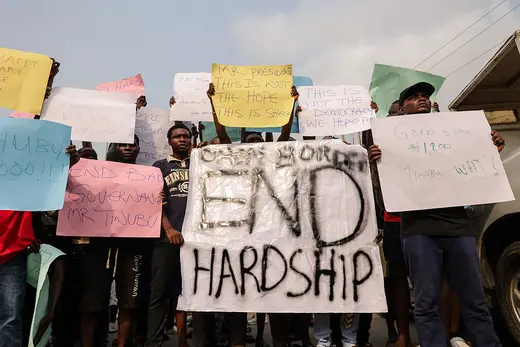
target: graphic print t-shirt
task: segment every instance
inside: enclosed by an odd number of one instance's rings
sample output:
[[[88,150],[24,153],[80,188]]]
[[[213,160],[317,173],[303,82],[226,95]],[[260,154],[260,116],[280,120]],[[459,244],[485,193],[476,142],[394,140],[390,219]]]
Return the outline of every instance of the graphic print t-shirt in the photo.
[[[171,224],[177,231],[181,232],[186,209],[189,186],[189,157],[181,161],[169,156],[168,159],[159,160],[152,165],[158,167],[162,172],[164,180],[164,189],[165,201],[164,209]],[[163,229],[161,232],[161,238],[165,240],[165,234]]]

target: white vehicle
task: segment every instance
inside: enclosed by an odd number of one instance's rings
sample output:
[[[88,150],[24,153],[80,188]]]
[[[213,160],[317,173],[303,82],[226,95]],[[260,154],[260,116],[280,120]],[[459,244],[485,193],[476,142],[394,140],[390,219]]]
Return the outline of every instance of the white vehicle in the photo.
[[[492,306],[497,305],[510,333],[520,346],[520,117],[520,30],[517,30],[503,45],[487,64],[449,106],[452,111],[484,110],[492,128],[500,132],[506,141],[506,146],[501,155],[505,170],[515,196],[518,200],[499,204],[472,206],[467,209],[478,233],[477,238],[483,283],[486,292],[492,296]]]

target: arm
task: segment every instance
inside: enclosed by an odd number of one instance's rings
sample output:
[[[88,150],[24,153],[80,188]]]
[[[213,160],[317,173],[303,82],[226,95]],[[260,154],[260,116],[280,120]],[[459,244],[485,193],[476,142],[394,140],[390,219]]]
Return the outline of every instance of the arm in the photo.
[[[298,101],[299,94],[295,86],[292,86],[291,91],[291,95],[294,99],[293,103],[293,107],[291,111],[290,117],[288,123],[282,127],[281,134],[277,141],[288,141],[290,136],[295,111],[296,103],[297,99]]]
[[[196,148],[197,146],[198,135],[198,130],[196,125],[192,123],[191,132],[192,130],[192,135],[193,139],[192,140],[193,148]]]
[[[42,318],[39,324],[38,329],[35,335],[34,340],[34,345],[37,345],[40,341],[43,335],[49,326],[52,322],[54,318],[55,313],[57,304],[59,301],[62,292],[65,274],[65,260],[62,258],[58,258],[53,262],[52,267],[52,277],[50,280],[50,291],[49,298],[46,315]]]
[[[76,147],[71,141],[69,146],[67,146],[66,151],[66,153],[70,155],[69,168],[73,166],[79,162],[80,158],[78,153],[77,152]]]
[[[171,224],[168,218],[167,209],[168,199],[169,193],[169,189],[165,181],[163,179],[163,188],[160,194],[162,198],[162,202],[163,208],[162,207],[161,225],[164,230],[169,242],[172,244],[182,244],[184,241],[181,233],[174,228]],[[163,172],[164,172],[161,166],[161,161],[157,161],[152,166],[159,168]]]
[[[53,82],[55,77],[59,72],[60,63],[58,62],[53,58],[51,58],[52,62],[52,64],[47,85],[45,94],[44,99],[45,100],[49,97],[53,86]],[[40,115],[35,115],[34,119],[40,119]]]
[[[230,139],[224,126],[219,123],[213,102],[212,98],[215,94],[215,89],[213,83],[210,83],[209,88],[207,92],[208,97],[210,101],[212,110],[213,118],[216,130],[216,132],[220,140],[221,144],[232,144],[231,139]]]

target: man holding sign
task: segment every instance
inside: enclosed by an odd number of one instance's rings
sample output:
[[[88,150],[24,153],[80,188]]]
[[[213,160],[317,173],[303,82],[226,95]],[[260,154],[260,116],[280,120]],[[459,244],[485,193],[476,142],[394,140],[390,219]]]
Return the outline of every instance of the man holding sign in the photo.
[[[485,298],[480,279],[478,257],[473,228],[463,206],[458,207],[439,208],[406,212],[401,212],[401,229],[403,250],[415,294],[415,316],[417,329],[421,346],[426,347],[446,346],[445,336],[439,316],[437,302],[439,295],[443,266],[450,270],[450,284],[461,300],[461,310],[464,314],[464,322],[472,337],[472,342],[479,346],[502,346],[493,328],[493,323],[485,302]],[[405,115],[431,113],[432,105],[430,97],[436,90],[430,83],[420,82],[402,91],[399,99],[400,113]],[[382,150],[375,144],[369,147],[368,155],[371,162],[382,160]],[[491,135],[493,143],[501,152],[505,143],[499,133],[493,131]],[[373,130],[376,144],[377,142],[377,131]]]
[[[176,312],[178,296],[181,294],[182,284],[180,262],[180,253],[179,249],[183,242],[183,238],[181,233],[186,207],[189,185],[189,173],[191,142],[192,134],[186,125],[180,122],[169,129],[167,133],[167,137],[173,153],[167,158],[157,161],[152,165],[162,170],[164,181],[164,194],[162,220],[161,239],[155,243],[152,251],[151,268],[150,298],[146,347],[160,347],[162,343],[165,320],[167,313],[169,300],[172,307]],[[185,324],[186,313],[177,311],[176,318],[180,347],[187,347]]]

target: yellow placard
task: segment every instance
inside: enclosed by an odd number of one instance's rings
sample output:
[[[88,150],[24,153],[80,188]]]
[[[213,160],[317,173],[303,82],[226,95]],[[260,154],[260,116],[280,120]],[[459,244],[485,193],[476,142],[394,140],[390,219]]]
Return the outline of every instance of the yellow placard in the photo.
[[[238,66],[218,64],[213,64],[212,71],[212,81],[215,87],[215,94],[213,101],[219,122],[223,125],[237,127],[281,127],[289,122],[294,100],[291,95],[292,79],[292,65],[274,66]]]
[[[0,48],[0,106],[14,110],[24,112],[35,114],[39,114],[41,110],[52,64],[52,60],[48,57],[43,55],[4,48]]]

